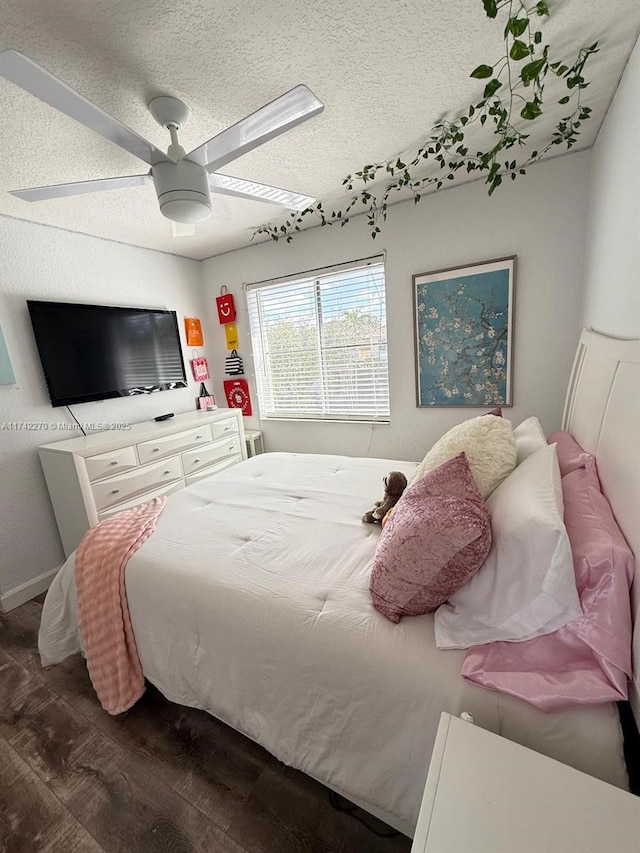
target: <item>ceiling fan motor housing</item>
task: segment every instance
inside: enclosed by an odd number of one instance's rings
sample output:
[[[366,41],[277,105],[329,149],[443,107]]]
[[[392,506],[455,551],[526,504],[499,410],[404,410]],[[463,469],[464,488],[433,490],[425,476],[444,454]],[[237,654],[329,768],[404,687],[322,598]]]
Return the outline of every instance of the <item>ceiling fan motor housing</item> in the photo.
[[[182,159],[177,162],[163,161],[155,164],[150,171],[152,175],[161,213],[169,220],[185,223],[193,223],[201,221],[209,217],[212,211],[208,174],[205,168],[199,164],[187,159]]]

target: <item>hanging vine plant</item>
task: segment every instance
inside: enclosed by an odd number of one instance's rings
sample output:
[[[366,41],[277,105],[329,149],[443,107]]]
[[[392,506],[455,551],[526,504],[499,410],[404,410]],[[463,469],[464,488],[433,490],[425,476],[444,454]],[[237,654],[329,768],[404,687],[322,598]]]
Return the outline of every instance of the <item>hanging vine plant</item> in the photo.
[[[549,44],[545,44],[540,19],[551,16],[548,3],[543,0],[528,7],[520,0],[481,0],[488,18],[497,18],[500,12],[506,13],[504,32],[504,54],[491,64],[481,64],[471,72],[470,77],[487,81],[481,98],[471,105],[455,120],[444,120],[434,125],[425,141],[406,162],[399,158],[368,165],[344,178],[342,185],[347,192],[353,193],[343,208],[327,212],[321,200],[299,212],[293,212],[282,225],[263,225],[255,231],[252,238],[264,234],[276,242],[284,238],[289,243],[305,222],[314,218],[322,226],[338,224],[345,226],[353,215],[366,213],[372,239],[380,233],[392,194],[403,191],[411,193],[417,205],[426,189],[439,190],[460,171],[483,173],[490,196],[507,177],[514,180],[556,146],[573,147],[579,135],[581,124],[590,118],[591,109],[581,103],[582,92],[589,85],[584,75],[585,64],[598,50],[598,42],[580,49],[573,61],[554,58]],[[567,91],[556,103],[567,106],[566,115],[558,121],[548,141],[538,149],[526,154],[519,163],[514,149],[525,148],[530,134],[521,131],[513,123],[519,119],[532,123],[544,113],[543,95],[547,78],[561,78]],[[471,128],[492,126],[491,144],[484,150],[470,151],[468,135]],[[429,160],[436,165],[436,174],[421,177],[418,172]],[[386,176],[389,182],[375,194],[370,184]]]

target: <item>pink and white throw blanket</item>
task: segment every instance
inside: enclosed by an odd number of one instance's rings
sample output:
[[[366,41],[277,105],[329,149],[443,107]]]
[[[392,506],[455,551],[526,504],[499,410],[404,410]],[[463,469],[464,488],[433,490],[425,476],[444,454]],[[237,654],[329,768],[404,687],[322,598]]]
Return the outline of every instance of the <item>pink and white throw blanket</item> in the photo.
[[[83,643],[90,678],[104,709],[114,715],[127,711],[144,693],[144,677],[139,659],[128,608],[125,583],[125,571],[128,561],[153,532],[158,517],[166,502],[167,497],[158,497],[143,506],[122,512],[101,522],[86,533],[76,551],[76,581],[78,600],[78,624]]]

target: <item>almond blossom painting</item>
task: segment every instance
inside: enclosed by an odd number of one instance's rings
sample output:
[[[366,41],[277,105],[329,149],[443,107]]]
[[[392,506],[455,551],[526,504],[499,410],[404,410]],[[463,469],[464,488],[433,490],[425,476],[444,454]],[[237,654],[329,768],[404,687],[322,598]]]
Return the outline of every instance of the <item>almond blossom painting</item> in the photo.
[[[512,406],[512,321],[516,257],[497,260],[416,275],[413,279],[416,345],[417,406],[444,406],[461,407]]]

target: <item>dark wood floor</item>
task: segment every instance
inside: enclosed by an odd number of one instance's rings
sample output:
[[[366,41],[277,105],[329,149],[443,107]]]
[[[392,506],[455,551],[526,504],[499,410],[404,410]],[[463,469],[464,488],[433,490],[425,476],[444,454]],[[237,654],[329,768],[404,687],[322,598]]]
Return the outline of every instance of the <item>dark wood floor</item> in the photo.
[[[354,853],[408,853],[411,845],[406,837],[379,838],[349,815],[339,813],[330,806],[327,789],[302,774],[287,768],[252,742],[203,712],[172,704],[151,687],[131,711],[114,719],[101,709],[89,681],[83,659],[79,655],[43,671],[37,653],[37,637],[42,601],[34,600],[7,614],[0,614],[0,853],[100,853]],[[360,812],[379,833],[390,829]]]

